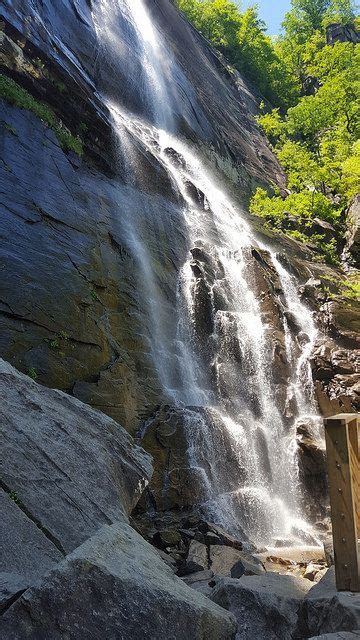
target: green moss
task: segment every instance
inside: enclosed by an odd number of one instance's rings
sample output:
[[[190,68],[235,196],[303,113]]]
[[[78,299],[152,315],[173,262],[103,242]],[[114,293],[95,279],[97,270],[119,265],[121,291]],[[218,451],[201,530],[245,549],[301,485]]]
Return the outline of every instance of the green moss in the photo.
[[[16,503],[20,502],[19,501],[19,499],[17,495],[17,492],[12,490],[12,491],[9,492],[9,498],[15,502]]]
[[[341,283],[342,293],[343,296],[348,299],[360,301],[360,279],[358,275],[354,275],[356,276],[351,277],[347,280],[346,280]]]
[[[95,290],[91,289],[90,292],[90,294],[93,300],[96,301],[100,302],[99,298]]]
[[[9,124],[5,122],[4,124],[4,128],[8,131],[13,135],[18,136],[16,128]]]
[[[55,352],[58,357],[62,358],[66,356],[64,349],[68,349],[69,347],[73,348],[73,345],[69,345],[70,339],[69,335],[65,330],[61,330],[55,334],[54,338],[47,341],[50,349]]]
[[[29,367],[28,372],[27,372],[29,377],[30,377],[34,380],[35,380],[39,377],[38,376],[36,369],[33,367]]]
[[[0,75],[0,97],[19,108],[28,110],[32,112],[44,122],[53,130],[59,141],[61,147],[65,150],[71,150],[81,156],[83,152],[83,148],[81,139],[72,135],[56,117],[53,111],[45,104],[36,100],[32,95],[13,80],[1,74]]]
[[[59,342],[58,338],[53,338],[55,339],[49,340],[49,345],[50,349],[54,350],[54,351],[58,350],[60,345]]]

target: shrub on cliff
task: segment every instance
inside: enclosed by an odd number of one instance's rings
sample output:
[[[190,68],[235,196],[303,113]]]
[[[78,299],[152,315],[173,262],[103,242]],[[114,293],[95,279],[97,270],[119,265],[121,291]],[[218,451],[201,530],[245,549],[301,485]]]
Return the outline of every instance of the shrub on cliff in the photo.
[[[32,95],[12,79],[0,73],[0,98],[1,98],[21,109],[26,109],[32,112],[52,129],[59,141],[61,147],[65,150],[73,150],[77,155],[82,155],[82,141],[77,137],[73,136],[70,132],[55,115],[53,111],[44,103],[36,100]]]

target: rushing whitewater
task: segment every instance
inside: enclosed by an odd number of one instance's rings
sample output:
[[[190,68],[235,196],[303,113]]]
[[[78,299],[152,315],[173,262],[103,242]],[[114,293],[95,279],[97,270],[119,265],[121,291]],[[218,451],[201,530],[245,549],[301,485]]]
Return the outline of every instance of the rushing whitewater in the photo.
[[[176,310],[177,322],[175,338],[168,334],[162,319],[163,303],[152,268],[151,256],[136,227],[130,224],[127,232],[129,244],[146,285],[151,352],[163,393],[168,402],[184,409],[189,464],[202,488],[200,508],[208,517],[236,533],[238,527],[244,528],[252,539],[261,544],[270,544],[273,538],[301,539],[308,526],[301,518],[301,498],[296,459],[296,425],[298,421],[317,422],[309,359],[316,337],[316,330],[310,311],[301,303],[294,280],[274,253],[257,240],[242,214],[218,186],[218,179],[184,140],[179,140],[173,133],[173,120],[170,108],[171,57],[154,26],[143,1],[120,0],[113,5],[107,0],[101,0],[95,18],[100,45],[113,51],[114,69],[118,52],[112,36],[111,25],[117,10],[123,11],[132,25],[145,71],[146,96],[151,106],[151,122],[145,122],[126,111],[119,101],[109,101],[120,156],[127,158],[129,182],[137,170],[133,144],[140,145],[165,169],[182,203],[188,236],[188,256],[179,273]],[[263,319],[261,306],[256,296],[250,257],[253,246],[266,252],[280,280],[285,305],[292,314],[299,329],[299,339],[294,341],[285,316],[282,324],[286,339],[286,357],[292,373],[288,382],[288,404],[294,407],[291,425],[281,415],[274,390],[272,353],[269,343],[269,328]],[[231,449],[231,479],[223,455],[222,442]],[[199,271],[199,263],[209,281],[209,293],[205,296]]]

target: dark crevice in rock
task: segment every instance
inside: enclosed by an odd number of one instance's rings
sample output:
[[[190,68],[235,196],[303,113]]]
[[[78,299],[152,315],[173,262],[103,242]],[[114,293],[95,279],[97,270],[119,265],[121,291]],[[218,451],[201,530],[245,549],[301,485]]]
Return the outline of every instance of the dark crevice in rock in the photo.
[[[28,222],[34,224],[44,221],[48,223],[52,228],[56,228],[53,223],[55,223],[55,225],[64,226],[74,230],[75,231],[80,232],[80,229],[63,221],[52,216],[46,212],[37,205],[34,204],[34,208],[39,215],[41,219],[40,220],[32,221],[29,220]]]
[[[4,603],[0,605],[0,616],[2,616],[22,595],[27,589],[22,589],[10,596]]]
[[[56,334],[56,329],[52,329],[43,324],[30,319],[23,316],[12,311],[8,312],[4,310],[0,310],[0,315],[2,314],[17,320],[42,328],[46,330],[52,334]],[[69,336],[68,341],[74,343],[79,344],[85,346],[92,347],[101,350],[101,345],[91,342],[83,341]],[[0,304],[4,304],[10,308],[6,302],[0,300]]]
[[[65,558],[66,552],[61,543],[36,517],[34,517],[21,500],[18,497],[16,500],[16,504],[18,507],[33,523],[45,536],[58,550]],[[0,486],[10,497],[11,489],[0,479]]]

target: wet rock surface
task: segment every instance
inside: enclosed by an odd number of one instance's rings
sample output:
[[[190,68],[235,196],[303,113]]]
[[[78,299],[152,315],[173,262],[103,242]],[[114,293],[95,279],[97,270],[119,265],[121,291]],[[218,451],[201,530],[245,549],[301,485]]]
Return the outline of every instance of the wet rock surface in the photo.
[[[133,143],[138,169],[132,189],[123,185],[128,158],[120,155],[111,133],[111,117],[99,90],[111,96],[117,93],[120,82],[127,107],[142,115],[150,110],[141,97],[142,83],[141,55],[124,15],[116,22],[117,36],[131,54],[116,57],[116,74],[96,43],[96,7],[83,0],[75,4],[44,2],[39,20],[31,1],[2,3],[4,51],[1,61],[6,73],[50,105],[69,130],[82,138],[85,152],[83,159],[64,153],[53,133],[30,113],[1,104],[3,122],[1,179],[2,195],[2,236],[1,332],[0,353],[22,371],[35,370],[39,380],[52,387],[61,388],[109,414],[133,432],[141,419],[162,399],[158,373],[149,355],[149,310],[144,302],[148,294],[136,244],[136,234],[147,247],[149,261],[156,265],[156,286],[163,299],[163,331],[170,342],[175,339],[174,307],[178,270],[188,249],[179,198],[160,164]],[[256,101],[240,78],[235,81],[203,38],[181,17],[172,4],[163,0],[151,4],[154,21],[168,31],[175,57],[176,81],[183,89],[173,98],[178,127],[200,142],[216,161],[217,153],[240,187],[241,199],[246,200],[253,179],[261,180],[264,172],[281,181],[281,171],[250,115],[256,110]],[[200,206],[205,206],[204,195],[189,184],[191,195]],[[12,287],[13,277],[23,291],[21,300]],[[201,310],[207,295],[199,296]],[[230,166],[236,157],[235,175]],[[193,92],[203,82],[202,91]],[[233,122],[229,129],[229,112]]]
[[[214,410],[168,406],[178,385],[177,371],[163,354],[172,353],[176,359],[178,286],[179,271],[191,251],[194,286],[194,321],[205,356],[205,383],[221,397],[231,416],[240,413],[232,398],[242,396],[253,418],[260,417],[259,400],[242,380],[255,376],[236,332],[236,319],[221,282],[221,266],[208,246],[191,246],[184,220],[183,199],[164,167],[132,134],[130,148],[137,169],[128,181],[129,149],[114,139],[107,98],[119,100],[130,112],[151,121],[154,116],[142,94],[145,70],[130,22],[122,16],[114,22],[115,36],[123,48],[110,64],[97,40],[92,11],[101,5],[84,0],[35,3],[31,0],[5,0],[1,7],[4,46],[0,61],[6,73],[51,107],[66,128],[83,141],[84,157],[64,152],[53,132],[32,114],[1,102],[1,223],[0,354],[44,385],[64,390],[78,399],[42,388],[3,364],[0,370],[0,387],[6,399],[2,406],[6,437],[2,498],[9,532],[15,531],[12,552],[8,554],[9,536],[4,537],[5,572],[1,575],[1,602],[5,610],[5,634],[40,639],[39,623],[55,639],[83,624],[84,639],[104,633],[138,637],[140,630],[135,612],[144,608],[144,626],[151,638],[163,632],[181,638],[232,638],[235,627],[228,615],[188,589],[212,596],[214,587],[226,609],[228,593],[240,593],[259,610],[259,620],[241,624],[240,637],[279,633],[296,640],[298,597],[276,578],[267,578],[275,597],[266,596],[257,582],[239,584],[245,574],[262,570],[240,525],[232,535],[205,519],[203,504],[223,494],[236,503],[237,524],[244,521],[244,504],[236,492],[244,483],[243,465]],[[239,75],[228,71],[224,62],[167,0],[148,2],[153,22],[167,37],[174,60],[171,99],[176,131],[195,144],[221,175],[242,211],[254,186],[271,180],[284,187],[283,174],[251,116],[257,112],[257,101]],[[318,325],[324,330],[312,363],[319,405],[323,415],[356,409],[359,377],[356,355],[359,314],[355,304],[328,299],[321,288],[321,276],[338,272],[312,263],[313,253],[291,240],[263,231],[261,221],[249,219],[260,238],[264,237],[303,285],[303,299],[319,314]],[[246,255],[246,274],[267,325],[266,344],[272,359],[271,378],[275,401],[285,425],[292,425],[296,408],[286,393],[291,373],[286,352],[285,323],[290,329],[297,351],[303,338],[291,308],[286,308],[283,292],[268,252],[253,246]],[[312,496],[323,496],[322,451],[305,431],[298,433],[302,481]],[[356,623],[342,600],[332,605],[321,596],[308,605],[309,633],[322,633],[328,629],[318,618],[337,611],[345,627]],[[151,548],[127,527],[127,519],[151,473],[150,460],[111,418],[119,421],[132,434],[142,429],[141,443],[155,458],[155,472],[134,513],[135,526],[157,549]],[[207,196],[188,179],[185,194],[202,214],[208,211]],[[265,476],[271,473],[264,434],[261,429],[253,432]],[[298,570],[309,585],[323,569],[305,565]],[[164,151],[176,166],[186,167],[185,159],[171,147]],[[214,363],[214,329],[226,347]],[[216,572],[232,575],[231,587],[218,587]],[[356,257],[357,235],[350,232],[348,254]],[[24,537],[31,545],[32,554],[25,557]],[[272,626],[268,631],[264,616],[267,606]],[[220,470],[225,471],[221,487],[215,483]],[[92,412],[81,400],[111,417]],[[197,544],[202,554],[189,553]],[[104,608],[104,593],[112,594]],[[194,444],[201,453],[194,461]]]
[[[204,408],[189,408],[185,409],[163,406],[147,424],[145,433],[141,439],[141,444],[155,459],[153,478],[149,486],[151,502],[158,510],[191,508],[204,502],[210,498],[208,486],[216,487],[216,477],[224,470],[226,476],[221,490],[234,490],[242,483],[242,472],[238,462],[238,458],[231,438],[224,428],[220,418],[213,412]],[[191,451],[196,448],[196,462],[191,459]]]
[[[326,515],[327,498],[328,492],[325,443],[318,438],[315,438],[309,424],[297,424],[297,444],[299,473],[302,484],[307,494],[304,500],[305,509],[313,522],[320,519]]]

